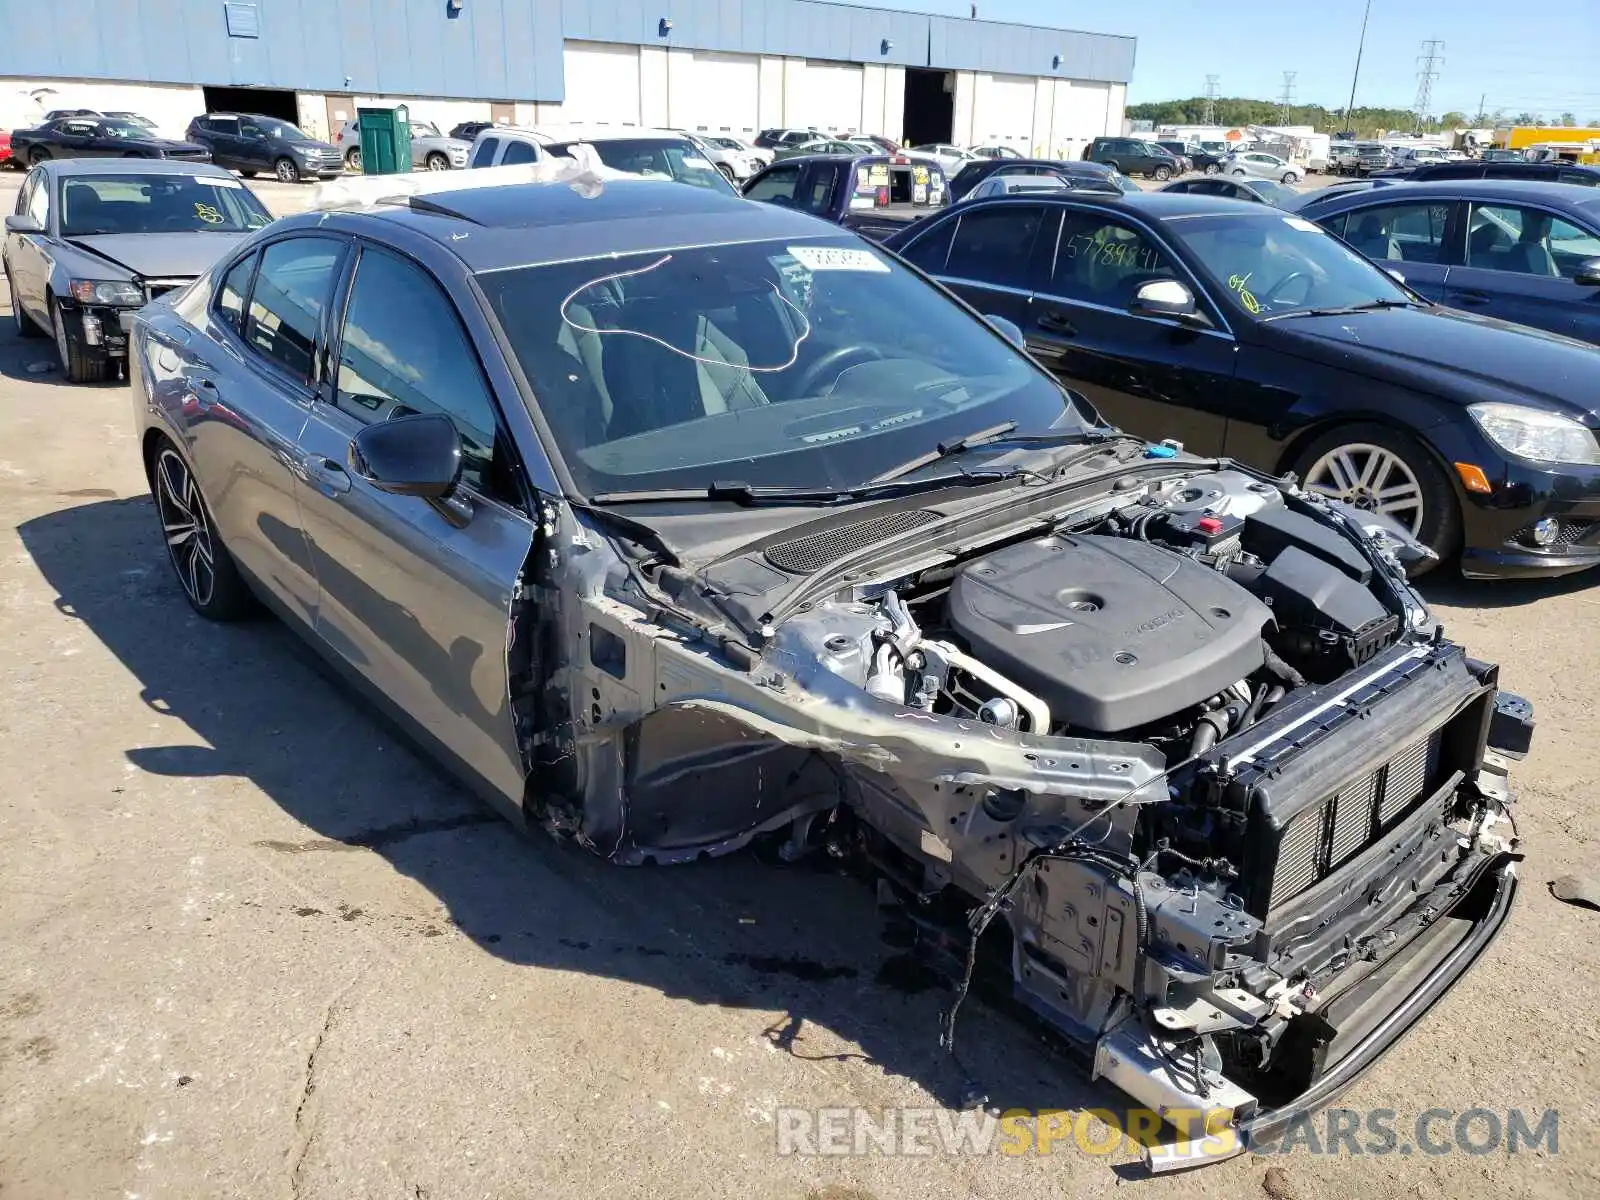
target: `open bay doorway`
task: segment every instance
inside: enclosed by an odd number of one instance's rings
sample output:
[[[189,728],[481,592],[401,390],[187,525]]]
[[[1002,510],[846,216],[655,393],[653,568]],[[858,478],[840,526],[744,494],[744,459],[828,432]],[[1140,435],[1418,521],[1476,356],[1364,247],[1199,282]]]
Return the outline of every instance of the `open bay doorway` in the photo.
[[[296,93],[292,90],[256,88],[216,87],[207,86],[202,89],[207,113],[224,112],[264,115],[277,118],[293,124],[299,120]]]
[[[951,142],[953,133],[955,72],[908,67],[904,70],[905,80],[903,118],[904,144],[910,147],[927,144]]]

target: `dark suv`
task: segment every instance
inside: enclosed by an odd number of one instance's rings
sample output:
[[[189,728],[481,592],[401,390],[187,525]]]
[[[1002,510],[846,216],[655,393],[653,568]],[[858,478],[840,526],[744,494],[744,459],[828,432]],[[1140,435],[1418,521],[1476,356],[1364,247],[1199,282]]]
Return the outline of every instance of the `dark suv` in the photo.
[[[1180,160],[1166,150],[1154,143],[1140,139],[1120,137],[1101,137],[1095,139],[1086,149],[1083,156],[1086,160],[1112,166],[1125,175],[1141,174],[1163,181],[1183,172]]]
[[[1475,179],[1536,182],[1554,182],[1600,187],[1600,167],[1563,162],[1536,163],[1525,161],[1490,161],[1474,160],[1422,165],[1405,174],[1405,180],[1412,182],[1433,182]]]
[[[186,134],[188,140],[209,148],[215,164],[238,171],[247,178],[268,171],[282,182],[292,183],[307,179],[336,177],[344,171],[344,159],[338,147],[311,137],[289,122],[260,114],[212,113],[192,119]]]

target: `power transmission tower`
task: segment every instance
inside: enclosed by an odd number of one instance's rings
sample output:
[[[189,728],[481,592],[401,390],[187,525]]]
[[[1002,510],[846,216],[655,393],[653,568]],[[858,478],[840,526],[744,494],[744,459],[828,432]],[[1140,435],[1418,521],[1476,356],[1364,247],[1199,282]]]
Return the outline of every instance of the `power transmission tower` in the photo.
[[[1216,102],[1219,96],[1219,76],[1214,74],[1206,75],[1206,100],[1203,117],[1203,123],[1208,126],[1215,125],[1216,121]]]
[[[1280,98],[1280,104],[1278,118],[1279,125],[1288,125],[1290,121],[1290,111],[1294,102],[1295,81],[1297,76],[1297,71],[1284,71],[1283,75],[1284,81],[1283,92]]]
[[[1439,77],[1439,69],[1445,62],[1442,52],[1446,44],[1441,40],[1428,40],[1423,43],[1423,53],[1419,57],[1418,87],[1415,104],[1416,122],[1416,131],[1420,133],[1428,119],[1427,113],[1430,105],[1433,84]]]

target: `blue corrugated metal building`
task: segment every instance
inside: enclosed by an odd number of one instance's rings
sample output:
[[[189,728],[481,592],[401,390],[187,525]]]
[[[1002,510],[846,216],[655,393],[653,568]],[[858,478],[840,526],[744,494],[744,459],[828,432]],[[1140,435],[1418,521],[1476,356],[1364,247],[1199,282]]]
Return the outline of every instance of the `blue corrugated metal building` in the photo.
[[[1133,69],[1135,45],[1131,38],[803,0],[72,0],[29,6],[9,0],[0,43],[0,89],[48,108],[86,102],[68,95],[149,96],[147,107],[178,104],[159,92],[187,88],[189,104],[247,106],[323,125],[364,97],[408,98],[443,117],[472,108],[484,118],[660,123],[743,132],[765,125],[803,124],[899,134],[907,121],[929,140],[1047,141],[1060,123],[1103,126],[1089,134],[1120,131],[1122,94]]]

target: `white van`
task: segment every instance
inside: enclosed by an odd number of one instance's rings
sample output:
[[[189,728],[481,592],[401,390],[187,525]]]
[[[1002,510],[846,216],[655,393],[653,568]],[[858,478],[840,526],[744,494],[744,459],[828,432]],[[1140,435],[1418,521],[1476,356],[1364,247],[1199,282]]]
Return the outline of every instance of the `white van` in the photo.
[[[616,171],[668,179],[734,193],[736,189],[687,137],[674,131],[630,126],[543,126],[534,128],[496,125],[482,130],[474,141],[468,167],[475,168],[536,162],[550,155],[564,154],[569,147],[581,143],[592,145],[603,163]]]

